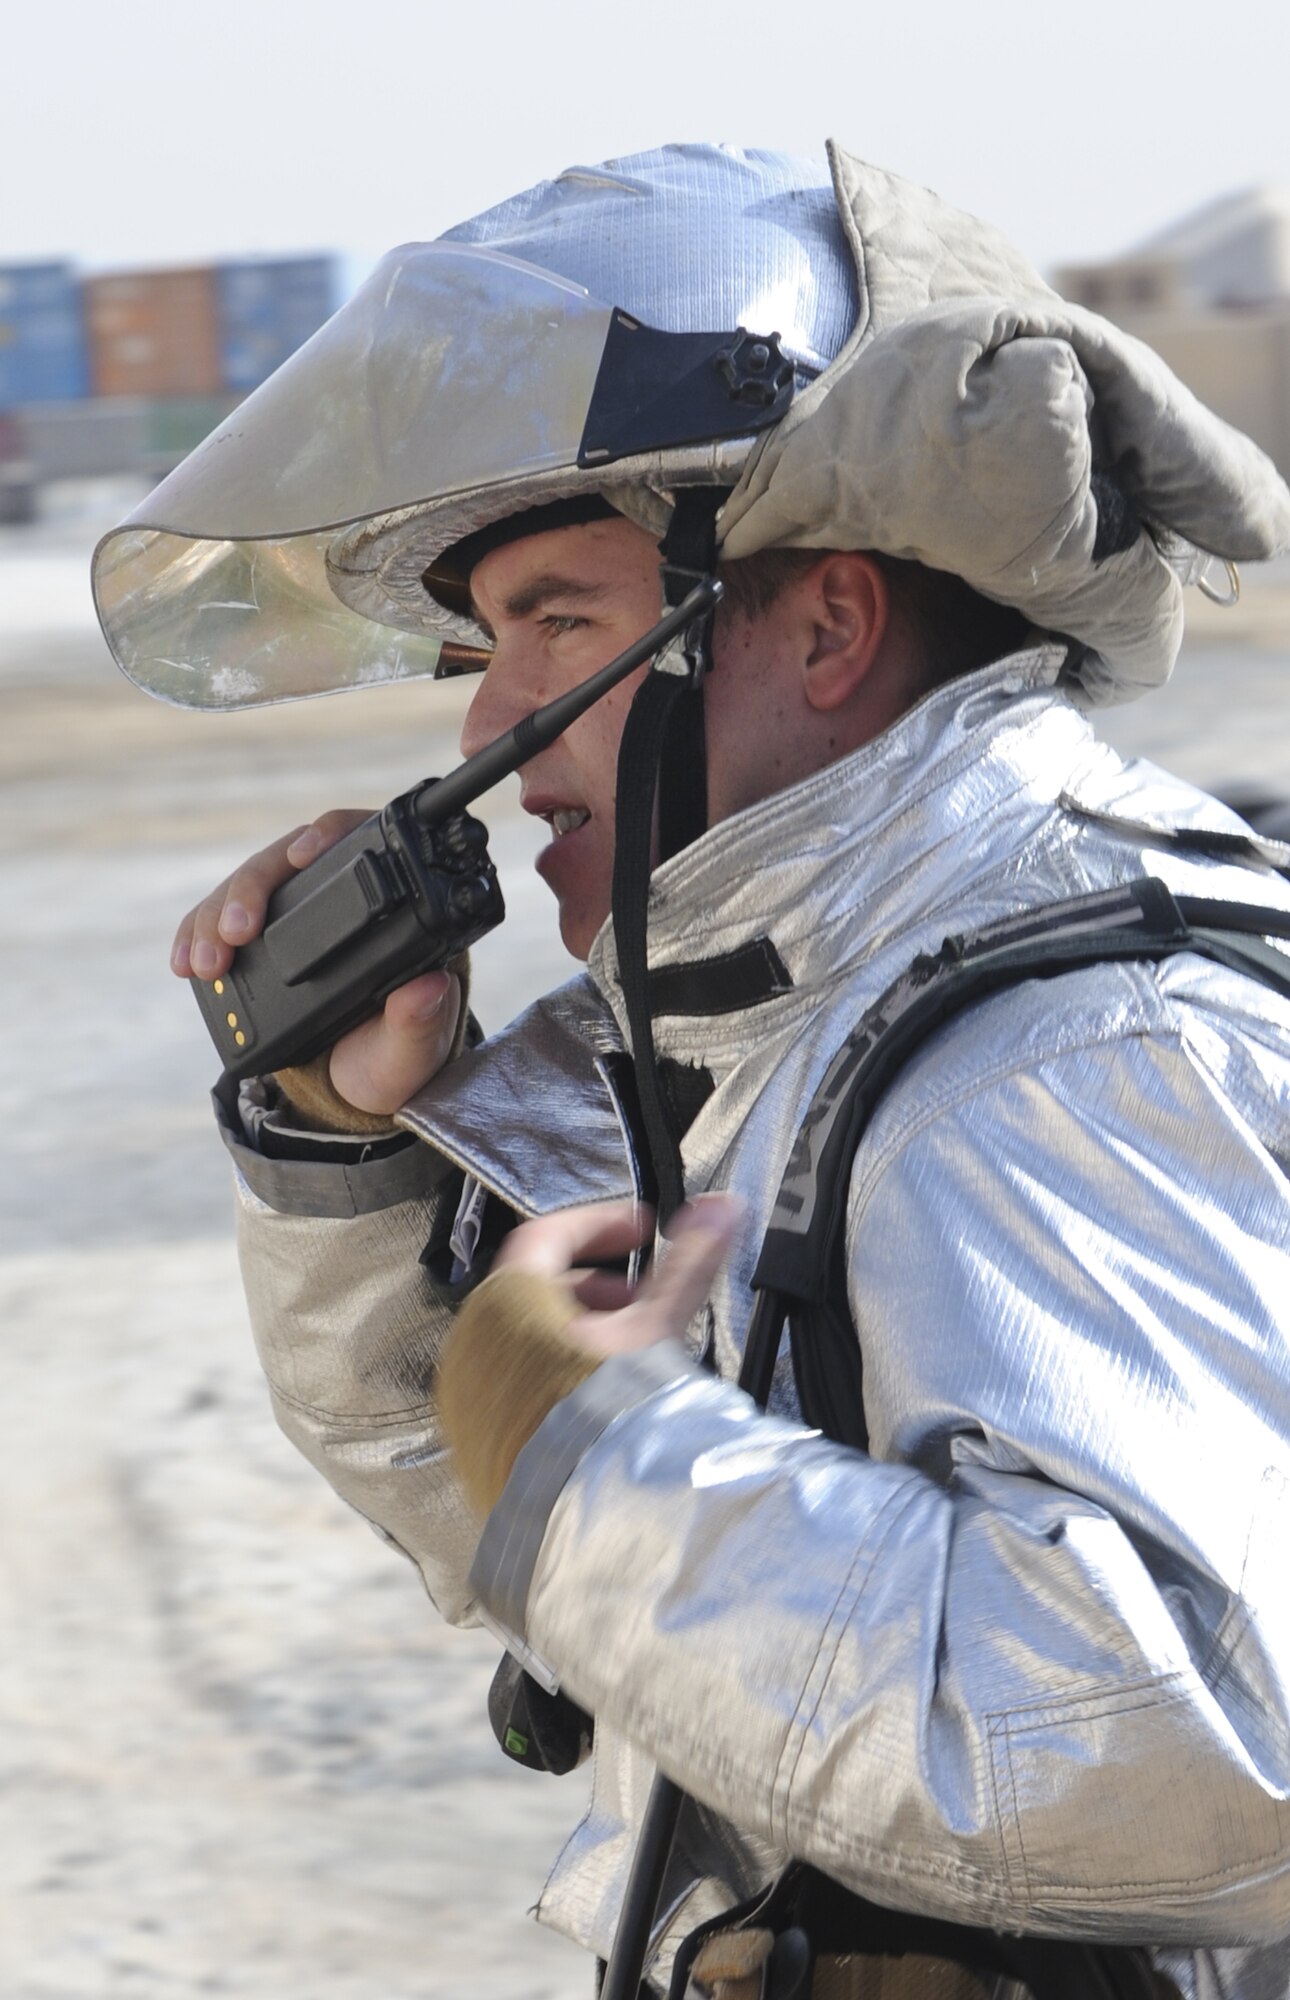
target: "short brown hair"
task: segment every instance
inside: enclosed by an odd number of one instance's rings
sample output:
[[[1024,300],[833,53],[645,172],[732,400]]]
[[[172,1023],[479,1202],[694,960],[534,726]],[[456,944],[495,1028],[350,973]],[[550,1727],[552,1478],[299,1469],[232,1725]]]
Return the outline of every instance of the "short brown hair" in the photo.
[[[867,552],[883,573],[894,605],[916,635],[919,646],[919,687],[925,692],[1020,648],[1030,628],[1023,613],[982,596],[959,577],[907,559],[895,558],[880,552]],[[822,549],[773,549],[720,565],[719,574],[726,591],[725,606],[735,615],[751,619],[765,614],[792,580],[800,576],[830,552]]]

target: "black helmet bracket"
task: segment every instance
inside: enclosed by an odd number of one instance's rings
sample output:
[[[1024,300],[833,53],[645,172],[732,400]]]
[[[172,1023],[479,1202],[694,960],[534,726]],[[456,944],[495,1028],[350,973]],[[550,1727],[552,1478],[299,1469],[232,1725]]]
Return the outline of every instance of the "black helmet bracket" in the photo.
[[[785,414],[794,392],[797,368],[783,350],[779,334],[758,335],[739,327],[732,332],[678,333],[649,327],[619,308],[614,308],[587,413],[578,456],[579,467],[594,467],[631,455],[752,434],[774,425]]]

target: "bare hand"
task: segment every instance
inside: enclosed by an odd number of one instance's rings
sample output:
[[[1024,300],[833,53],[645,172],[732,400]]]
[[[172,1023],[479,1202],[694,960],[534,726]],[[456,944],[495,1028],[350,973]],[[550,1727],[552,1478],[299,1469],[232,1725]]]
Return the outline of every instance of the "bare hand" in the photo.
[[[344,1036],[331,1052],[330,1074],[333,1087],[348,1104],[378,1115],[390,1116],[439,1071],[453,1050],[460,1004],[460,982],[448,972],[437,971],[421,975],[390,994],[382,1011]],[[228,972],[236,949],[261,934],[271,894],[370,815],[357,809],[331,810],[311,824],[297,828],[244,862],[182,919],[172,947],[170,967],[177,976],[212,980]]]
[[[236,948],[259,935],[263,927],[267,904],[273,892],[370,815],[362,811],[350,809],[326,813],[311,825],[301,826],[249,858],[182,919],[171,951],[171,970],[178,976],[212,980],[228,971]]]
[[[566,1285],[583,1310],[564,1331],[564,1337],[598,1360],[680,1336],[708,1295],[712,1281],[736,1237],[745,1209],[738,1196],[717,1193],[699,1196],[677,1211],[645,1282],[635,1289],[611,1274],[585,1268],[588,1263],[622,1256],[650,1241],[654,1224],[653,1211],[629,1200],[570,1208],[522,1225],[506,1237],[493,1269],[520,1269]]]

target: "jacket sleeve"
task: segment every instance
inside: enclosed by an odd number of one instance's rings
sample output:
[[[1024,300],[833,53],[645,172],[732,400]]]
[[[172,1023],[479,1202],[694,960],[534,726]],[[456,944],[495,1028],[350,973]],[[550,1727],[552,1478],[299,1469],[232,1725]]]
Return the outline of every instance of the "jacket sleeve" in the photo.
[[[432,1396],[436,1361],[461,1291],[433,1277],[426,1246],[447,1240],[461,1191],[461,1177],[426,1144],[403,1137],[386,1147],[323,1143],[300,1157],[268,1157],[243,1142],[226,1105],[218,1107],[236,1172],[239,1252],[253,1331],[278,1422],[287,1436],[345,1500],[414,1561],[438,1610],[453,1623],[474,1622],[477,1615],[467,1576],[479,1534],[441,1444]]]
[[[872,1457],[760,1413],[735,1389],[654,1353],[632,1396],[632,1359],[610,1364],[552,1415],[521,1456],[482,1544],[475,1579],[585,1706],[616,1724],[694,1794],[734,1822],[878,1900],[959,1920],[1060,1935],[1199,1944],[1277,1938],[1290,1922],[1290,1592],[1287,1588],[1290,1216],[1284,1172],[1219,1090],[1204,1038],[1162,1035],[1056,1049],[1040,1062],[1000,1056],[993,1075],[896,1093],[853,1178],[849,1241],[853,1312],[861,1334]],[[491,1558],[561,1440],[575,1440],[536,1542],[522,1575]]]

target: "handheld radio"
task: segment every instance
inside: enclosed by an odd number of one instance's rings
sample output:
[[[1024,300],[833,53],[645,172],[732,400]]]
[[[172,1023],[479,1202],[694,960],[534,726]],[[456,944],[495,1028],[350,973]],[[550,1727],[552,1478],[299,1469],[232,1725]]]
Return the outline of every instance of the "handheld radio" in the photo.
[[[227,1071],[240,1078],[306,1063],[380,1008],[390,991],[423,972],[439,969],[503,921],[504,905],[483,824],[466,810],[480,795],[552,742],[594,702],[693,623],[711,613],[721,596],[721,584],[706,577],[637,642],[577,687],[530,714],[444,779],[428,779],[396,798],[273,893],[261,935],[237,950],[230,971],[212,981],[191,981],[200,1010]]]

